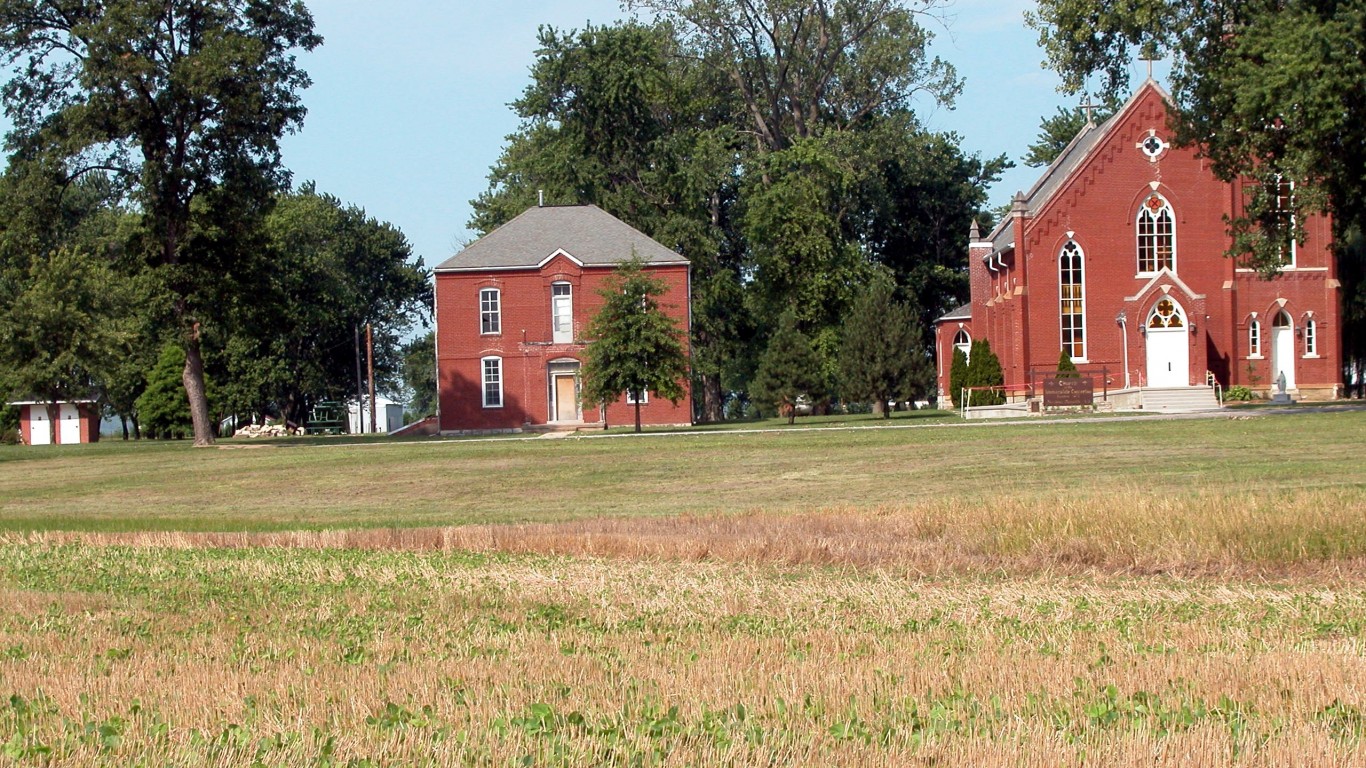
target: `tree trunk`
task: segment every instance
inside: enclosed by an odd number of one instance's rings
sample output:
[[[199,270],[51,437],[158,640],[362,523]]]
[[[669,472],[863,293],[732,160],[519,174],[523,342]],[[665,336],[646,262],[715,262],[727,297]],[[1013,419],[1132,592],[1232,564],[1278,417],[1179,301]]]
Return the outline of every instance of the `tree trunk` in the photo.
[[[203,364],[197,322],[193,334],[185,340],[186,363],[182,377],[190,406],[195,446],[208,446],[215,443],[209,412],[205,389]]]
[[[704,374],[701,378],[702,388],[702,401],[701,422],[706,423],[715,423],[724,420],[724,397],[721,386],[721,377],[719,373]]]
[[[50,438],[49,439],[49,445],[58,445],[59,435],[60,407],[57,401],[49,401],[46,405],[46,409],[48,414]]]
[[[641,397],[639,391],[636,395],[634,408],[635,412],[635,426],[634,431],[639,434],[642,431],[641,426],[641,405],[640,401]]]
[[[119,417],[122,430],[122,437],[125,442],[129,440],[129,427],[127,418],[120,413]]]
[[[876,416],[880,416],[885,418],[889,417],[885,400],[875,398],[872,403],[871,406],[872,413]]]

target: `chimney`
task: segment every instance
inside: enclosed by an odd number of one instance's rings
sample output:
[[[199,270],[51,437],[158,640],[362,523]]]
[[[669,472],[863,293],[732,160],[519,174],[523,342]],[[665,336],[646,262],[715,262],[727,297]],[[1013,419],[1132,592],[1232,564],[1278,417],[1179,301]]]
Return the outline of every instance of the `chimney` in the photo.
[[[543,189],[538,189],[538,207],[544,207],[544,193]]]

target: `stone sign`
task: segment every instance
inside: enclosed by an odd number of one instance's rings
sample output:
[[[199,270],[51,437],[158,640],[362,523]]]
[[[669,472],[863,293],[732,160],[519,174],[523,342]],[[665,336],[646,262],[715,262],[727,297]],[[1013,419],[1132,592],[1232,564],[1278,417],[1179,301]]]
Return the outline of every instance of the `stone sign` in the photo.
[[[1065,407],[1088,406],[1092,405],[1094,400],[1094,386],[1090,377],[1066,377],[1052,376],[1043,379],[1043,407]]]

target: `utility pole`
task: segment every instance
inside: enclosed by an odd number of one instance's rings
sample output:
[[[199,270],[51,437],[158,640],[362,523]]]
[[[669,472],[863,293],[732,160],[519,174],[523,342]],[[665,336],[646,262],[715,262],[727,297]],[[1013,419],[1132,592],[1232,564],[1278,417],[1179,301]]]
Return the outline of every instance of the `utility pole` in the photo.
[[[355,348],[357,399],[357,413],[356,428],[358,433],[364,433],[363,409],[364,392],[361,363],[360,338],[360,334],[359,325],[355,325]]]
[[[369,386],[370,428],[371,433],[377,433],[376,393],[375,388],[373,358],[373,340],[371,323],[367,323],[366,330],[367,356],[367,366]]]

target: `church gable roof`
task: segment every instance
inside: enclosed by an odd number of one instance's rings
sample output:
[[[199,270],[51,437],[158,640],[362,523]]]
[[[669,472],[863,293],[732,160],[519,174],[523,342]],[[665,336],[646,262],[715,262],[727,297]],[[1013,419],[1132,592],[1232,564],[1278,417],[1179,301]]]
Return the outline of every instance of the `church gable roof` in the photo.
[[[1025,205],[1031,214],[1035,214],[1048,204],[1073,176],[1083,168],[1094,154],[1119,127],[1124,124],[1131,114],[1150,92],[1154,92],[1165,102],[1171,102],[1170,94],[1153,80],[1149,79],[1142,84],[1122,107],[1108,119],[1100,124],[1088,124],[1065,148],[1024,196]],[[993,231],[993,243],[997,238],[997,233]]]
[[[594,205],[532,207],[473,243],[436,267],[436,272],[538,268],[560,253],[584,266],[615,266],[636,257],[647,265],[680,265],[689,263],[687,259]]]

